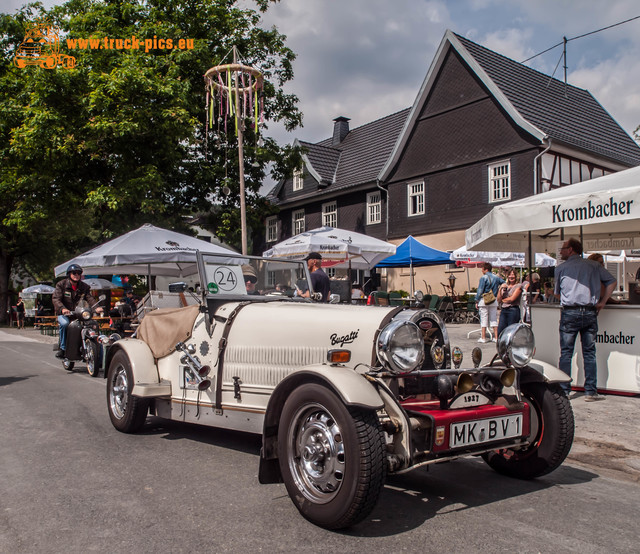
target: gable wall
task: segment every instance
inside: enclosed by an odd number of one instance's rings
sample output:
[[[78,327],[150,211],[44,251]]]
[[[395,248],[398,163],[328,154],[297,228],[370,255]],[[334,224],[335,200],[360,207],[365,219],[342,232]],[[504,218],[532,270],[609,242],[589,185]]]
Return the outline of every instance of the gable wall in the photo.
[[[501,108],[464,64],[457,54],[450,50],[393,173],[389,179],[390,205],[390,238],[468,228],[497,204],[488,204],[488,164],[504,160],[511,160],[511,200],[530,195],[533,189],[533,160],[538,151],[535,140],[513,124]],[[407,213],[407,184],[424,180],[426,215],[409,217]]]

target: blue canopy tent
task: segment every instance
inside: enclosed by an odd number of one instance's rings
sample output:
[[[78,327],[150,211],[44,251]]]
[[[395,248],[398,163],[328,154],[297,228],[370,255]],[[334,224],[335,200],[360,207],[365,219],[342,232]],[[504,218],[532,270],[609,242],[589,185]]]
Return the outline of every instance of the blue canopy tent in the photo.
[[[410,267],[410,294],[413,298],[414,290],[414,284],[413,267],[417,267],[447,264],[451,264],[452,262],[450,253],[438,250],[425,245],[410,235],[401,244],[397,246],[396,254],[383,260],[375,266],[376,268],[397,267]]]

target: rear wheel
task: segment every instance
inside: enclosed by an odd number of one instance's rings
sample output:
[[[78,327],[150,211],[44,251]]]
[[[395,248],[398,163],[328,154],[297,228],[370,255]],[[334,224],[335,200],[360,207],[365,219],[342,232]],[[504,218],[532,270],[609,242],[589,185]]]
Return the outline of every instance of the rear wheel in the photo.
[[[482,455],[485,461],[497,472],[513,477],[524,479],[532,479],[549,473],[561,465],[568,454],[572,445],[574,434],[574,418],[569,400],[557,384],[531,383],[522,386],[522,394],[530,405],[531,443],[527,448],[520,450],[504,450],[487,453]]]
[[[85,354],[86,358],[87,370],[90,376],[94,377],[98,376],[100,371],[99,354],[99,347],[97,343],[89,339],[85,339],[84,344]]]
[[[330,390],[318,384],[306,384],[295,390],[286,401],[280,421],[278,436],[278,454],[282,476],[290,497],[302,515],[312,523],[328,529],[337,529],[351,526],[365,518],[374,507],[384,484],[385,474],[385,444],[376,413],[372,410],[349,408]]]
[[[109,414],[113,426],[118,430],[125,433],[133,433],[139,430],[145,422],[149,405],[149,400],[134,396],[131,393],[133,386],[133,375],[130,362],[126,353],[120,349],[113,357],[109,366],[106,391]]]

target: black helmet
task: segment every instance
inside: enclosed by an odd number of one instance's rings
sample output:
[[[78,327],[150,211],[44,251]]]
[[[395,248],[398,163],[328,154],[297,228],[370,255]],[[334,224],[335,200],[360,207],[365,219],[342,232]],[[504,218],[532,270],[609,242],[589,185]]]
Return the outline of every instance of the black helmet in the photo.
[[[72,272],[80,271],[81,275],[83,271],[82,267],[76,264],[72,264],[70,265],[69,265],[66,271],[67,278]]]

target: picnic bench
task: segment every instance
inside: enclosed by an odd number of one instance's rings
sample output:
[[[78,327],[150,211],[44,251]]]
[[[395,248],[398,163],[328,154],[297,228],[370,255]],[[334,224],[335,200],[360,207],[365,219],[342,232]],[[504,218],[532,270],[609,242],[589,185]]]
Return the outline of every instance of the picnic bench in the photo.
[[[58,326],[57,316],[53,315],[50,316],[38,315],[34,319],[34,328],[40,329],[41,334],[46,335],[57,336],[59,324]]]

